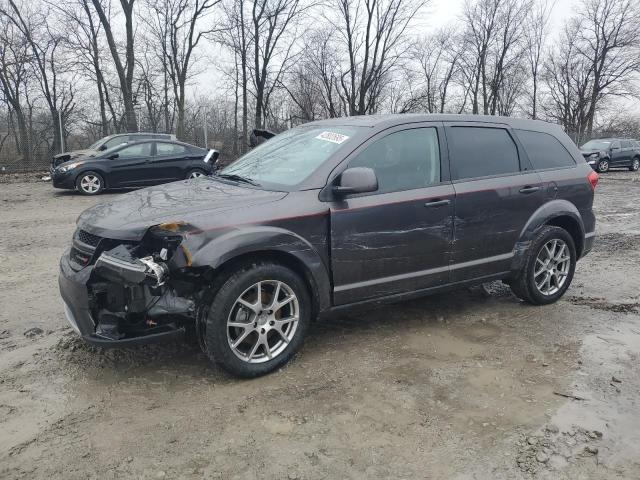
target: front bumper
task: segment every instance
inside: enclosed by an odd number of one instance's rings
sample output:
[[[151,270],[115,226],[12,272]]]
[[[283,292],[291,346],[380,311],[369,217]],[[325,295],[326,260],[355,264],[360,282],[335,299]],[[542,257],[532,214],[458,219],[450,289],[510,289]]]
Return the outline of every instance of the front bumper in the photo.
[[[66,172],[62,173],[53,168],[50,168],[50,172],[52,184],[55,188],[66,189],[75,189],[75,178],[73,170]]]
[[[90,294],[87,286],[94,269],[93,264],[75,272],[70,263],[69,250],[67,250],[60,260],[60,270],[58,279],[60,292],[63,302],[66,316],[73,329],[88,343],[103,347],[124,347],[144,344],[164,342],[182,338],[185,333],[185,328],[178,328],[168,331],[118,339],[107,338],[96,333],[97,325],[92,315],[90,304]]]

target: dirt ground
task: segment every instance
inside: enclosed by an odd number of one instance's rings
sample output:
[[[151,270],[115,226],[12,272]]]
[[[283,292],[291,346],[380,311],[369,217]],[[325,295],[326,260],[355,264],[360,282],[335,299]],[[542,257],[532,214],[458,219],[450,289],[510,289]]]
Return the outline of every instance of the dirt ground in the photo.
[[[16,181],[0,184],[0,385],[0,478],[52,479],[118,478],[321,479],[352,478],[498,479],[507,478],[577,479],[640,478],[640,176],[623,171],[603,175],[597,194],[598,233],[595,250],[579,263],[572,287],[559,303],[542,308],[523,305],[500,284],[432,297],[333,319],[314,325],[302,351],[285,369],[253,381],[236,380],[210,365],[197,348],[183,344],[103,351],[84,346],[67,325],[57,290],[57,261],[71,240],[75,218],[85,208],[114,194],[91,198],[54,190],[49,183]]]

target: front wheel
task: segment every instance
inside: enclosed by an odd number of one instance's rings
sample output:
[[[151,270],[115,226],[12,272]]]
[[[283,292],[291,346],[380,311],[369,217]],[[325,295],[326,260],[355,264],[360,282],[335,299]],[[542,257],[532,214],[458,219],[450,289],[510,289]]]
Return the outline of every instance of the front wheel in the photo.
[[[97,173],[92,171],[81,173],[76,180],[76,187],[79,192],[85,195],[96,195],[100,193],[104,188],[104,181],[101,175]]]
[[[261,262],[244,266],[228,276],[213,298],[205,318],[204,344],[205,350],[209,358],[234,375],[247,378],[255,377],[269,373],[285,364],[301,347],[311,316],[310,296],[305,283],[296,273],[281,265],[269,262]]]
[[[567,231],[559,227],[549,226],[543,228],[532,242],[527,254],[523,268],[519,275],[510,284],[512,291],[516,296],[529,303],[536,305],[543,305],[553,303],[563,296],[570,284],[574,274],[577,258],[575,246],[573,239]]]
[[[597,169],[599,173],[605,173],[609,171],[610,165],[608,160],[604,159],[602,161],[601,159],[597,165]]]
[[[629,168],[630,171],[638,171],[640,168],[640,158],[634,158],[630,167]]]

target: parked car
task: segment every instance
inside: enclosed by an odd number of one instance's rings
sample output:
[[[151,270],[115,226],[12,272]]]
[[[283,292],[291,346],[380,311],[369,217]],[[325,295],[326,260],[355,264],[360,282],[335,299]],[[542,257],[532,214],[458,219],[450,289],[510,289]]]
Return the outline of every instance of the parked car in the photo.
[[[595,170],[602,173],[609,171],[610,168],[627,168],[631,171],[638,171],[640,168],[640,148],[635,140],[607,138],[591,140],[580,147],[581,153],[591,167]]]
[[[137,133],[132,133],[116,134],[105,137],[99,140],[86,149],[66,152],[52,156],[51,167],[54,168],[62,163],[78,158],[97,154],[120,145],[137,141],[152,139],[165,140],[176,140],[176,136],[172,134],[150,133],[141,132]]]
[[[61,257],[59,285],[69,323],[88,343],[105,346],[122,346],[173,339],[193,330],[207,356],[229,371],[243,377],[255,377],[281,367],[300,348],[313,318],[348,309],[396,301],[495,280],[507,282],[517,297],[536,306],[553,303],[563,295],[572,281],[577,260],[591,250],[595,233],[595,219],[592,207],[598,176],[583,160],[579,150],[559,128],[545,122],[485,116],[427,115],[391,115],[332,119],[299,126],[271,138],[213,176],[135,191],[90,208],[79,216],[71,248]]]
[[[74,158],[50,169],[53,186],[62,189],[75,189],[84,195],[97,195],[105,189],[124,188],[154,185],[189,178],[193,178],[212,174],[217,156],[217,152],[180,142],[167,140],[144,140],[118,145],[104,151]]]

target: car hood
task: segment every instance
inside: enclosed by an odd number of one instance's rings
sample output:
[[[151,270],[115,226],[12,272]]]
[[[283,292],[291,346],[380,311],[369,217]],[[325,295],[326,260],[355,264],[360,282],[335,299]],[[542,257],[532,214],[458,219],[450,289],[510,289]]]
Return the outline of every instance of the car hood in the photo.
[[[177,182],[135,191],[121,195],[112,200],[96,205],[84,211],[78,218],[78,227],[98,236],[122,240],[140,240],[150,226],[168,222],[184,222],[200,229],[215,228],[216,225],[233,223],[233,218],[228,216],[229,211],[242,209],[280,200],[286,196],[286,192],[266,191],[222,182],[208,178],[201,178]]]
[[[97,150],[86,149],[82,150],[78,150],[57,154],[52,157],[52,163],[55,168],[65,162],[78,159],[97,155],[99,153]]]
[[[582,155],[586,157],[591,155],[595,153],[597,154],[601,154],[602,152],[601,150],[593,149],[580,149],[580,151],[582,154]]]

